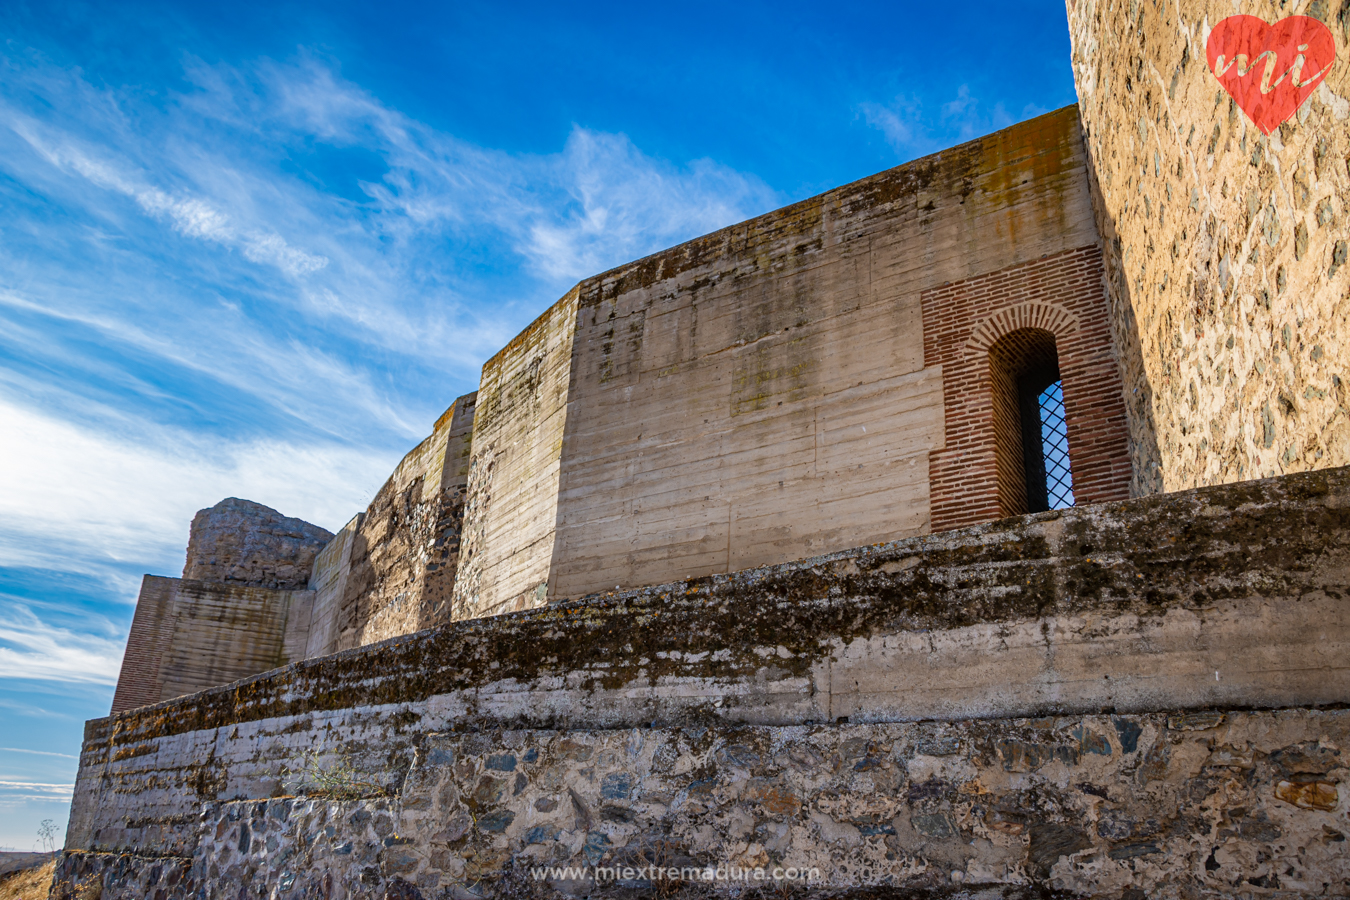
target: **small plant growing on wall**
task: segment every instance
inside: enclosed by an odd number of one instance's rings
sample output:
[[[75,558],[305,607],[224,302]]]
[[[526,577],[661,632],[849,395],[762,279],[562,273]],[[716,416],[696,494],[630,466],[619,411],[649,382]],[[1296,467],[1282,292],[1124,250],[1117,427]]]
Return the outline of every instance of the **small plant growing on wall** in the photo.
[[[383,795],[388,792],[384,786],[364,779],[345,753],[325,766],[318,752],[311,750],[303,753],[295,765],[283,767],[281,780],[284,787],[293,794],[335,800],[351,800]]]

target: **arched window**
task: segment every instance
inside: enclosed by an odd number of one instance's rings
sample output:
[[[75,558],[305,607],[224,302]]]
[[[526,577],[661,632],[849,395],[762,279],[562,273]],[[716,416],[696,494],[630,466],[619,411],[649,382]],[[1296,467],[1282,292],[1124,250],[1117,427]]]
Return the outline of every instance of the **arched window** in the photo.
[[[999,514],[1009,516],[1073,506],[1072,482],[1062,393],[1055,337],[1050,331],[1038,328],[1022,328],[1004,335],[988,349],[995,435]]]

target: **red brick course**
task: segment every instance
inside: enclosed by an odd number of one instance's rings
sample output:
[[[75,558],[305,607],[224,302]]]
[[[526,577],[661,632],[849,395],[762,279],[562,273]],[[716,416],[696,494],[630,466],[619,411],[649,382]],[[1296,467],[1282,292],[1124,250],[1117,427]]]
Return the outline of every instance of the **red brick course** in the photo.
[[[173,624],[167,592],[163,588],[163,579],[156,579],[146,576],[143,582],[130,630],[111,709],[112,714],[160,702],[163,682],[160,671],[163,651],[173,636]]]
[[[946,446],[930,454],[931,526],[933,533],[995,520],[1021,512],[1009,507],[1008,486],[1000,493],[994,390],[988,350],[1001,338],[1024,327],[1047,331],[1055,336],[1064,397],[1075,500],[1078,505],[1128,499],[1131,472],[1122,381],[1113,352],[1101,254],[1097,246],[1087,246],[925,291],[922,298],[926,366],[943,366]]]

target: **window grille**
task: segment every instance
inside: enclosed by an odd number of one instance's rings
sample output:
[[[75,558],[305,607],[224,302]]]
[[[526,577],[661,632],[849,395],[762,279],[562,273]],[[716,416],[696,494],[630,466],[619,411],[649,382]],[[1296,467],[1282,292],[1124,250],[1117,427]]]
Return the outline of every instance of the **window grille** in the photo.
[[[1067,433],[1061,381],[1056,381],[1039,394],[1037,400],[1040,414],[1041,442],[1044,464],[1046,494],[1049,509],[1062,509],[1074,506],[1073,484],[1068,449]]]

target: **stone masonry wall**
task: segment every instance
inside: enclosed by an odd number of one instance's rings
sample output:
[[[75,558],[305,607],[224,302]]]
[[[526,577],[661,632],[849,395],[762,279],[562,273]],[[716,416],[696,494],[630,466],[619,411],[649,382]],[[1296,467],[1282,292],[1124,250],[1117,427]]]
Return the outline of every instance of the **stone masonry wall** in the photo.
[[[385,773],[392,789],[339,800],[298,778],[299,797],[206,803],[187,854],[152,861],[124,855],[67,853],[51,896],[59,900],[100,892],[104,900],[152,897],[237,898],[241,893],[278,898],[456,898],[632,895],[633,890],[683,894],[889,888],[910,896],[1028,896],[1162,898],[1257,896],[1343,896],[1350,887],[1350,790],[1350,713],[1289,710],[1272,712],[1078,716],[944,723],[564,731],[502,730],[424,735],[405,778]]]
[[[1068,0],[1074,71],[1094,178],[1099,227],[1108,249],[1108,283],[1130,405],[1136,493],[1174,490],[1350,463],[1350,266],[1346,266],[1350,222],[1350,7],[1344,0],[1169,0]],[[1233,14],[1255,15],[1270,23],[1296,13],[1327,23],[1336,41],[1337,63],[1293,119],[1264,136],[1228,96],[1207,66],[1206,41],[1216,23]]]
[[[183,578],[189,580],[250,585],[281,590],[304,589],[308,583],[315,556],[334,535],[319,527],[282,514],[259,503],[228,497],[213,507],[199,511],[193,519]]]
[[[368,644],[449,622],[459,551],[476,395],[461,396],[438,420],[430,436],[405,456],[355,525],[348,550],[328,563],[345,569],[332,642],[315,655]]]
[[[284,795],[297,770],[340,765],[351,780],[397,790],[429,734],[513,729],[718,728],[1080,715],[1225,708],[1311,707],[1350,700],[1350,470],[1343,469],[1050,513],[849,551],[802,562],[579,601],[451,626],[287,667],[225,687],[88,723],[67,835],[72,852],[192,858],[206,804]]]

